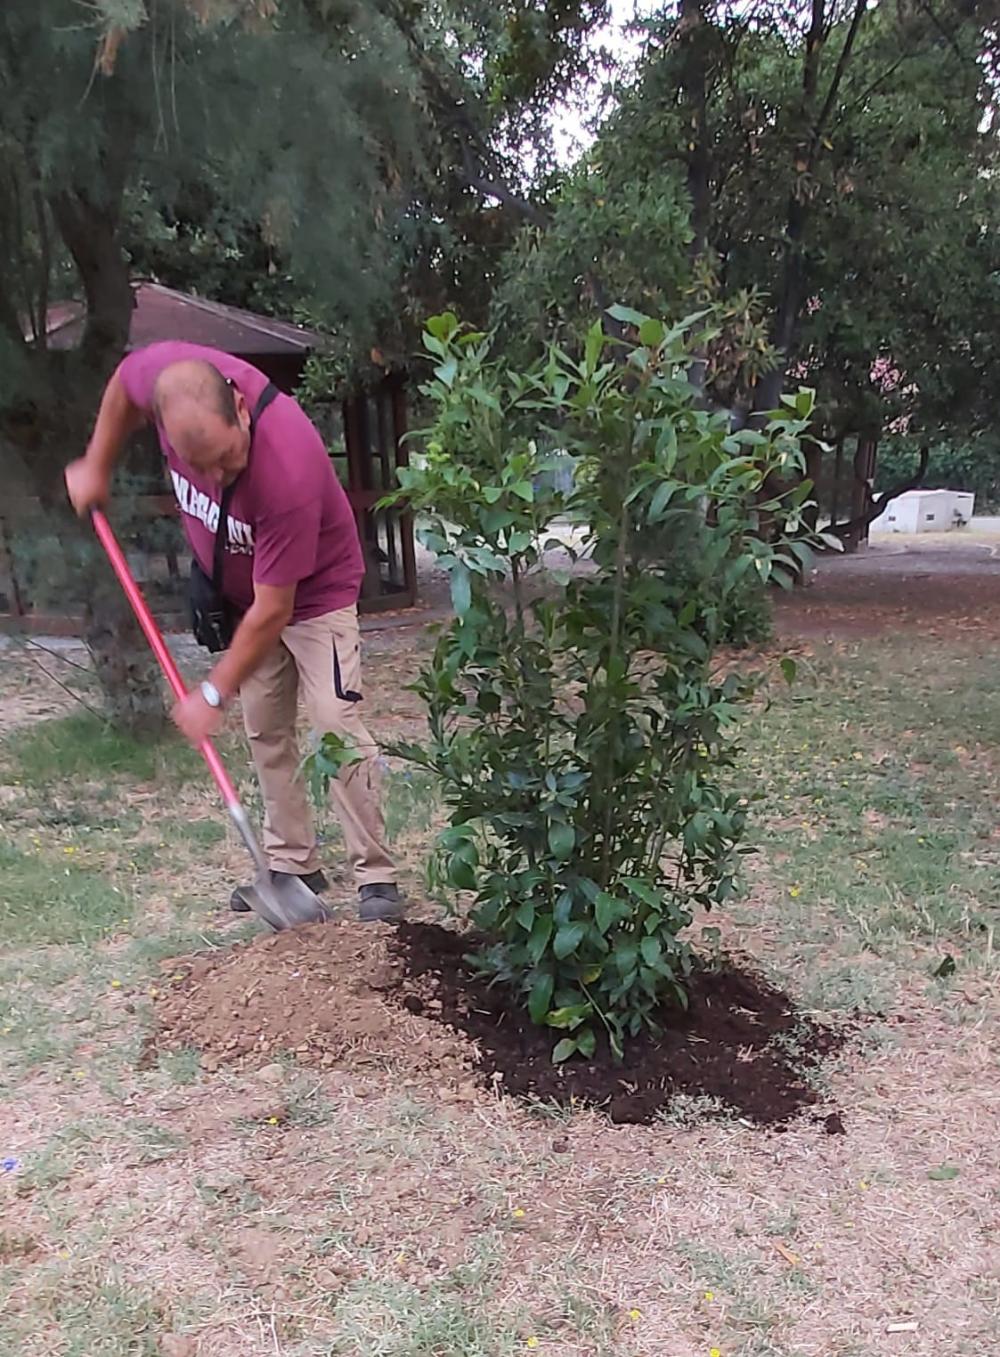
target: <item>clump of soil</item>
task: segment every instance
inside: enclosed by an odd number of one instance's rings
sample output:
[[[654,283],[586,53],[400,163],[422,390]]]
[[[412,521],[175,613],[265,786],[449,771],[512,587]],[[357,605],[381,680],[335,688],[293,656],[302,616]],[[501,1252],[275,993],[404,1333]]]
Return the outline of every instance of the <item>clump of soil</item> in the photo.
[[[169,988],[155,1001],[159,1028],[151,1039],[150,1052],[188,1044],[202,1051],[204,1068],[216,1069],[220,1063],[263,1064],[288,1051],[302,1064],[356,1068],[375,1065],[441,1081],[470,1079],[508,1094],[604,1108],[614,1122],[649,1123],[679,1094],[712,1099],[738,1115],[759,1125],[780,1126],[818,1101],[808,1071],[843,1043],[844,1035],[798,1014],[789,997],[734,959],[692,976],[688,1011],[664,1010],[662,1034],[641,1036],[629,1044],[623,1064],[615,1064],[605,1043],[592,1061],[551,1065],[552,1034],[533,1025],[501,986],[491,988],[469,971],[470,937],[436,925],[405,923],[393,930],[341,923],[315,925],[260,939],[224,953],[169,963]]]
[[[403,1063],[414,1070],[460,1068],[474,1059],[473,1049],[438,1024],[413,1018],[398,1000],[406,979],[401,958],[389,947],[393,937],[388,929],[341,923],[310,925],[258,938],[225,951],[165,961],[166,984],[154,1001],[158,1027],[147,1044],[146,1059],[155,1059],[156,1051],[188,1046],[202,1052],[202,1067],[212,1072],[224,1063],[252,1066],[270,1064],[281,1054],[293,1054],[299,1064],[359,1068]]]

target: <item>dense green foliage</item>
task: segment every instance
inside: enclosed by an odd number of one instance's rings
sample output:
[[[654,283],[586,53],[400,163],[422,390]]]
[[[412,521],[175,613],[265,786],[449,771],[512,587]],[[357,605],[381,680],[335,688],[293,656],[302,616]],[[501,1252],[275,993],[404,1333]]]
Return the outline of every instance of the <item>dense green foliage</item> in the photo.
[[[542,344],[554,325],[579,336],[599,288],[642,309],[683,306],[685,298],[722,300],[733,309],[733,330],[708,354],[707,384],[713,401],[745,412],[770,406],[785,374],[817,388],[819,415],[827,432],[875,435],[905,414],[925,429],[984,426],[990,418],[984,395],[996,370],[999,261],[989,15],[971,6],[945,5],[941,12],[837,2],[743,9],[687,0],[655,10],[637,75],[622,79],[591,153],[565,177],[545,227],[532,227],[511,258],[496,314],[513,335],[532,332]],[[894,379],[872,378],[881,365]]]
[[[435,414],[419,465],[402,474],[403,493],[428,525],[423,537],[449,575],[456,616],[416,686],[429,712],[429,742],[401,752],[438,777],[453,822],[440,841],[441,877],[475,896],[474,918],[492,941],[481,966],[516,987],[534,1018],[564,1033],[554,1057],[592,1053],[603,1027],[614,1049],[655,1020],[662,1001],[683,1002],[692,956],[681,935],[697,906],[709,908],[733,891],[745,803],[719,779],[734,757],[733,723],[749,687],[744,677],[711,675],[726,606],[748,580],[786,579],[808,553],[802,539],[807,486],[771,495],[767,478],[801,472],[812,393],[789,398],[761,431],[730,432],[726,417],[701,409],[690,376],[692,356],[710,337],[710,317],[671,326],[616,307],[612,317],[632,338],[619,344],[595,323],[579,360],[554,347],[526,371],[512,367],[481,333],[463,332],[452,314],[434,318],[425,341],[436,367],[423,391]],[[543,553],[560,547],[571,523],[576,570],[539,572]],[[660,535],[690,542],[683,576],[660,548]],[[568,451],[575,467],[571,488],[553,474]],[[766,545],[755,532],[762,512],[775,524]]]

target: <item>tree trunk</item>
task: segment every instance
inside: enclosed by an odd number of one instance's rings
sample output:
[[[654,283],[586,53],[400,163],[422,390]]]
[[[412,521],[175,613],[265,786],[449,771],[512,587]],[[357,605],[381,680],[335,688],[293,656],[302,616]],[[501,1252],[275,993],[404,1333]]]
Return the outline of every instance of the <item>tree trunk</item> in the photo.
[[[681,0],[681,16],[680,31],[683,35],[684,47],[681,82],[681,88],[688,118],[687,187],[691,202],[692,237],[689,248],[689,255],[693,264],[697,264],[708,252],[712,222],[711,179],[711,156],[708,123],[707,88],[708,44],[712,36],[704,11],[704,0]]]
[[[692,238],[689,247],[689,257],[696,277],[699,266],[708,259],[712,223],[711,156],[708,122],[708,44],[712,35],[704,11],[704,0],[681,0],[680,32],[683,36],[681,90],[689,121],[687,132],[689,148],[686,157],[687,187],[691,203]],[[687,376],[699,394],[703,396],[707,375],[707,357],[703,349],[696,352]]]
[[[777,407],[785,380],[788,362],[793,351],[808,283],[806,271],[807,226],[809,221],[812,188],[811,179],[821,153],[826,130],[836,106],[844,76],[852,58],[859,29],[867,9],[867,0],[856,0],[843,45],[825,95],[820,104],[819,86],[823,53],[829,34],[827,0],[811,0],[810,26],[806,37],[799,119],[791,169],[792,187],[789,195],[772,339],[782,358],[777,368],[762,379],[757,388],[755,410],[765,412]]]
[[[87,318],[80,356],[84,369],[84,386],[91,405],[94,384],[102,384],[120,359],[127,345],[133,303],[128,268],[118,237],[119,195],[100,203],[91,200],[85,192],[78,190],[59,194],[51,200],[52,213],[61,237],[81,276],[87,303]],[[116,581],[107,579],[104,566],[87,609],[84,635],[111,719],[120,727],[136,734],[154,733],[164,728],[166,716],[158,667]]]
[[[159,735],[167,723],[159,668],[121,592],[113,581],[102,581],[97,587],[86,610],[84,638],[101,688],[107,715],[116,727],[135,735]]]
[[[778,301],[773,328],[773,342],[781,357],[780,365],[763,377],[758,386],[755,404],[758,411],[769,411],[777,407],[785,380],[788,358],[794,338],[802,302],[804,275],[804,239],[808,208],[806,177],[811,169],[811,146],[821,59],[825,34],[826,16],[825,0],[812,0],[810,28],[806,37],[798,134],[791,167],[792,187],[788,198],[780,279],[776,290]]]

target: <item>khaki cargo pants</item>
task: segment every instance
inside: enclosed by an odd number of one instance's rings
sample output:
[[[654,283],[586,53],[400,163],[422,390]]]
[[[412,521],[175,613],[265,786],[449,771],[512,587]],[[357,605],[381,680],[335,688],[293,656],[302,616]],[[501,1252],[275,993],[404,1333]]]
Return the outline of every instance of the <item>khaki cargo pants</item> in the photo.
[[[313,817],[300,765],[301,757],[296,732],[298,698],[301,691],[310,725],[317,734],[335,731],[363,753],[365,761],[349,766],[331,786],[331,799],[343,830],[348,858],[358,886],[395,881],[396,873],[385,843],[377,747],[360,717],[361,672],[360,639],[357,609],[353,606],[286,627],[278,647],[243,684],[240,693],[245,725],[266,809],[262,845],[272,869],[302,875],[319,868]]]

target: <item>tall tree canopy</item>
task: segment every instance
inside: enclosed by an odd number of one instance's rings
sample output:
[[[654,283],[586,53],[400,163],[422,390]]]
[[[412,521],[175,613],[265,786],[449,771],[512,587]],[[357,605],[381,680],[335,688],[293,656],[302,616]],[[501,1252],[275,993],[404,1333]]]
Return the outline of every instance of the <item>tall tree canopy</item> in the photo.
[[[685,0],[654,15],[637,78],[616,90],[617,103],[586,159],[565,178],[548,228],[523,236],[499,298],[498,314],[513,331],[576,323],[592,311],[595,277],[611,293],[640,307],[678,307],[711,296],[728,301],[743,362],[736,384],[730,362],[708,372],[719,401],[768,408],[787,379],[817,385],[824,419],[830,431],[873,432],[907,414],[933,426],[981,418],[984,378],[997,367],[998,242],[991,15],[970,4],[868,7],[866,0],[813,0],[803,5],[733,7]]]

